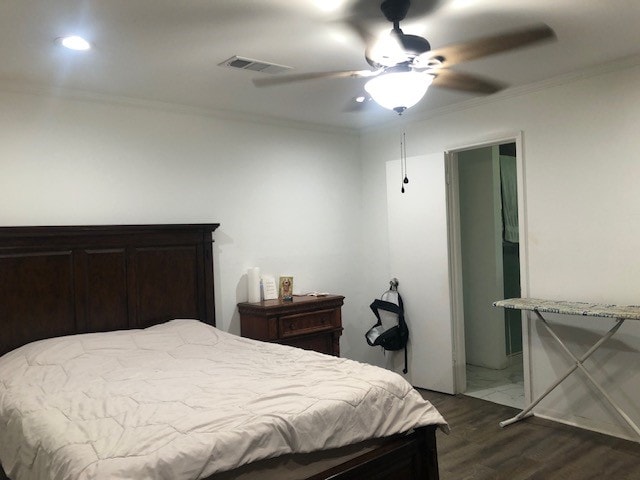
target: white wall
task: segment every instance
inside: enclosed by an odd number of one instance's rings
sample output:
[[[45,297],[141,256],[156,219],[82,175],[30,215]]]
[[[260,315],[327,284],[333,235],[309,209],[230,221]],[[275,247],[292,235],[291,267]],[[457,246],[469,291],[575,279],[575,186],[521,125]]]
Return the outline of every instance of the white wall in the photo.
[[[640,256],[637,251],[640,234],[640,198],[638,192],[640,141],[637,131],[640,120],[640,68],[637,63],[616,69],[611,67],[601,73],[514,96],[496,97],[495,101],[471,103],[467,108],[420,120],[405,122],[409,155],[419,155],[468,146],[492,138],[502,138],[522,130],[525,185],[525,218],[528,252],[521,252],[523,262],[528,262],[529,290],[522,293],[532,297],[627,304],[638,304],[640,296]],[[381,203],[385,179],[385,162],[397,158],[399,126],[392,125],[365,134],[362,139],[364,231],[364,238],[375,238],[368,246],[368,254],[383,260],[388,254],[387,238],[379,233],[387,222]],[[614,339],[587,362],[588,366],[636,422],[640,420],[640,322],[627,322]],[[541,404],[537,413],[630,437],[634,434],[580,377],[579,371]],[[570,365],[563,353],[536,327],[532,327],[531,347],[533,395],[537,395],[561,372]],[[573,349],[585,351],[596,335],[611,324],[607,320],[558,317]],[[384,260],[373,266],[366,264],[365,278],[385,277]],[[369,294],[377,293],[372,285],[366,284]]]
[[[220,222],[214,245],[217,321],[220,328],[239,334],[239,318],[234,305],[246,299],[246,269],[258,265],[264,272],[293,274],[295,291],[327,291],[345,295],[343,354],[358,358],[370,353],[361,329],[352,327],[359,312],[361,240],[359,202],[361,197],[358,136],[352,132],[324,131],[264,124],[206,116],[195,112],[172,110],[169,106],[129,105],[0,92],[0,225],[43,225]]]

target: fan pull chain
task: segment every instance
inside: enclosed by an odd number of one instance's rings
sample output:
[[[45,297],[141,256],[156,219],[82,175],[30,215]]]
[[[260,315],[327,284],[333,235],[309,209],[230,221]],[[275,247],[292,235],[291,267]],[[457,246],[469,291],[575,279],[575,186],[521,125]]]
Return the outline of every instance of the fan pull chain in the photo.
[[[403,132],[401,136],[400,145],[401,172],[401,193],[405,193],[405,189],[404,185],[410,183],[407,174],[407,167],[406,144],[406,134]]]
[[[404,170],[403,151],[403,137],[401,134],[400,141],[400,151],[401,171],[401,193],[405,193],[404,182],[404,178],[405,174]]]

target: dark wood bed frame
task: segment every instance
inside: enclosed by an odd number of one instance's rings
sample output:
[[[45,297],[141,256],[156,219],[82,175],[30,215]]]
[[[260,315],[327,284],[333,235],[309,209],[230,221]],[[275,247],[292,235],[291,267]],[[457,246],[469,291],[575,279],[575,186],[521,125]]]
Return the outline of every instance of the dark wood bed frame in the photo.
[[[219,224],[186,224],[180,225],[61,226],[51,227],[0,227],[0,356],[31,341],[72,334],[138,328],[143,328],[177,318],[194,318],[215,326],[212,234]],[[434,425],[417,429],[408,434],[391,437],[383,446],[312,477],[308,480],[336,479],[439,479]],[[0,480],[8,479],[0,467]]]

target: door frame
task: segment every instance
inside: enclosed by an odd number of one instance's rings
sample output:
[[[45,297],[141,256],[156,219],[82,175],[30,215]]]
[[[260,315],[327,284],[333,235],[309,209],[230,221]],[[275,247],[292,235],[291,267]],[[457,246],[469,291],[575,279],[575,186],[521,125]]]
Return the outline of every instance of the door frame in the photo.
[[[458,152],[509,143],[516,143],[517,188],[518,206],[521,296],[529,297],[529,264],[527,238],[526,196],[525,169],[523,146],[523,132],[519,132],[479,139],[467,144],[455,146],[445,151],[445,160],[447,219],[449,254],[450,303],[452,319],[453,358],[454,368],[454,385],[455,393],[463,393],[466,389],[466,363],[464,325],[464,315],[462,283],[462,262],[460,228],[459,201]],[[527,316],[522,314],[522,329],[525,402],[529,404],[531,397],[530,346],[531,331]]]

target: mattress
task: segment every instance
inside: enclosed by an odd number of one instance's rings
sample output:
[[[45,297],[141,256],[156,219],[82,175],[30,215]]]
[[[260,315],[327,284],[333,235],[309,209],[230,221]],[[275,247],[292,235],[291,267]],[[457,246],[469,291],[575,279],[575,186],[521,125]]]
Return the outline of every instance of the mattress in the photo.
[[[11,479],[197,479],[255,461],[290,453],[303,453],[344,446],[360,441],[408,431],[415,427],[437,424],[447,429],[444,418],[399,375],[373,366],[300,349],[241,338],[195,320],[177,320],[145,329],[68,336],[31,343],[0,357],[0,462]]]

